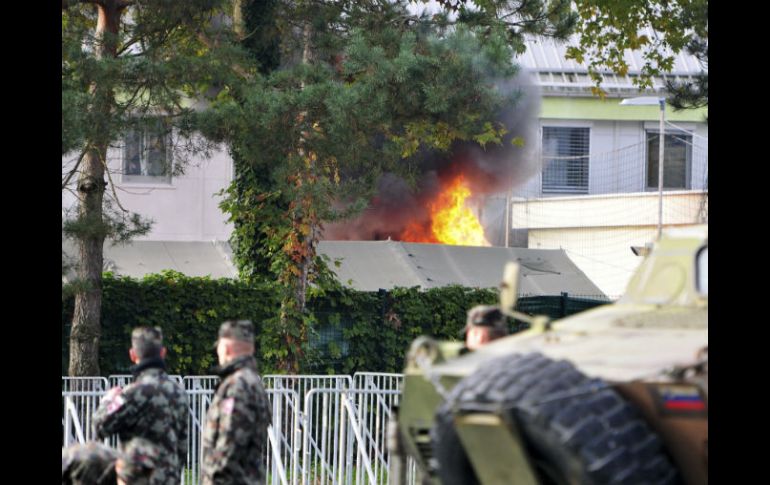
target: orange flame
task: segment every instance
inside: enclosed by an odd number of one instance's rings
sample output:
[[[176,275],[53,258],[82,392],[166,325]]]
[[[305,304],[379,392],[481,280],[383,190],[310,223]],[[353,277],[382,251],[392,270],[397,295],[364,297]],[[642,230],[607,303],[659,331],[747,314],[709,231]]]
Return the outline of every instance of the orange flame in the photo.
[[[483,227],[470,209],[465,205],[465,201],[472,194],[461,174],[450,182],[446,188],[428,205],[431,217],[430,226],[414,222],[410,223],[401,235],[401,241],[417,242],[441,243],[455,245],[480,246],[490,246],[484,235]]]

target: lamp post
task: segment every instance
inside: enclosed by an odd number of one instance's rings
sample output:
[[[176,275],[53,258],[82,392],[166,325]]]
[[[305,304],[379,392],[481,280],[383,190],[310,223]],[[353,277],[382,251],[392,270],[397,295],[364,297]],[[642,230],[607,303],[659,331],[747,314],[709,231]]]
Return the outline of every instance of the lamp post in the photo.
[[[619,105],[634,106],[659,105],[660,109],[659,124],[659,149],[658,160],[659,164],[658,171],[658,190],[659,194],[658,209],[658,221],[657,238],[660,239],[662,231],[663,197],[664,152],[665,140],[665,97],[636,97],[622,100]]]

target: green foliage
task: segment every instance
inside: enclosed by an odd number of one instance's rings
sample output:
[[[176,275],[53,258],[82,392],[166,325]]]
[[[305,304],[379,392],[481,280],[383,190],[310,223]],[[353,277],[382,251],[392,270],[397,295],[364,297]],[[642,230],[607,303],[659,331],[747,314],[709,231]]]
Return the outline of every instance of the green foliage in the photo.
[[[79,294],[78,304],[88,308],[99,307],[101,298],[99,273],[102,269],[102,249],[105,237],[121,243],[149,231],[149,221],[129,212],[120,204],[107,162],[109,147],[114,146],[133,124],[155,122],[162,113],[168,134],[186,142],[174,143],[173,172],[179,174],[188,157],[209,147],[207,140],[191,136],[195,111],[190,100],[198,101],[203,95],[233,77],[232,65],[242,52],[229,41],[230,35],[221,25],[222,8],[231,3],[223,0],[188,0],[181,2],[148,0],[139,2],[62,2],[62,155],[74,154],[74,159],[62,159],[62,190],[71,191],[78,201],[77,210],[62,215],[63,234],[77,239],[91,250],[81,252],[77,266],[84,281],[69,286],[63,293],[74,292]],[[98,339],[87,335],[100,335],[96,311],[85,310],[76,312],[73,350],[74,374],[96,371]]]
[[[551,1],[527,0],[436,0],[444,9],[456,13],[459,21],[482,28],[488,31],[501,30],[506,32],[510,44],[519,54],[524,51],[523,34],[535,34],[565,40],[573,33],[577,34],[577,44],[567,47],[566,58],[588,66],[589,74],[595,84],[592,90],[598,97],[606,94],[601,88],[605,73],[610,72],[623,76],[630,70],[625,58],[627,51],[639,51],[644,59],[640,74],[632,79],[639,88],[651,88],[653,77],[672,71],[675,55],[684,50],[697,57],[703,69],[693,82],[667,82],[670,103],[676,110],[708,106],[708,0],[555,0]]]
[[[668,101],[675,110],[690,109],[704,107],[708,107],[708,44],[707,39],[695,38],[690,43],[687,48],[688,53],[696,57],[704,69],[691,81],[685,81],[677,82],[673,80],[667,80],[666,87],[669,94]]]
[[[244,1],[242,44],[259,65],[253,76],[226,83],[209,112],[200,117],[198,126],[208,138],[229,143],[237,173],[222,205],[234,226],[233,243],[235,260],[244,279],[267,280],[282,302],[279,319],[266,322],[278,335],[270,355],[285,360],[288,370],[299,359],[310,359],[308,343],[316,317],[306,311],[306,295],[309,288],[331,288],[323,282],[331,280],[315,249],[325,223],[347,217],[365,208],[380,174],[386,171],[405,175],[414,174],[418,161],[414,155],[423,150],[448,151],[455,141],[474,140],[480,145],[500,144],[508,129],[495,121],[498,111],[515,103],[520,93],[502,91],[499,86],[517,73],[509,33],[478,18],[451,26],[440,16],[419,18],[409,13],[404,1],[371,4],[363,2],[296,3]],[[258,3],[276,15],[268,18],[255,15]],[[280,69],[276,63],[276,45],[280,43]]]
[[[127,372],[130,366],[127,350],[130,345],[130,332],[133,327],[145,325],[159,326],[163,329],[168,355],[167,363],[171,372],[185,374],[208,374],[216,361],[216,355],[213,348],[219,324],[227,318],[247,318],[253,320],[258,327],[275,313],[277,302],[264,287],[227,279],[192,278],[170,270],[159,274],[149,275],[141,280],[104,273],[103,285],[102,322],[102,341],[100,347],[100,367],[104,374]],[[73,298],[63,298],[63,339],[68,332],[73,308]],[[63,351],[67,347],[63,341]]]
[[[119,14],[111,13],[107,24],[116,26],[114,31],[98,32],[97,27],[97,6],[86,2],[64,2],[62,6],[62,155],[75,154],[63,161],[62,190],[70,190],[79,198],[80,210],[75,214],[64,214],[63,223],[66,234],[82,240],[110,238],[120,243],[147,232],[150,222],[121,208],[109,171],[105,181],[92,165],[106,167],[107,147],[115,144],[128,129],[157,118],[157,113],[164,113],[168,133],[174,130],[174,172],[180,174],[188,157],[211,147],[201,138],[190,137],[193,125],[190,121],[195,114],[189,99],[198,96],[230,75],[230,64],[241,54],[226,42],[212,43],[206,39],[212,34],[210,20],[227,2],[219,0],[190,0],[183,2],[149,1],[131,2]],[[73,186],[86,175],[93,176],[90,190]],[[98,163],[89,165],[80,162],[85,154],[95,156]],[[85,193],[99,195],[88,202]],[[99,207],[106,189],[103,205]]]
[[[640,88],[652,87],[652,77],[672,71],[675,56],[697,39],[708,41],[708,0],[678,0],[674,1],[660,0],[581,0],[575,2],[581,21],[577,23],[578,44],[568,49],[566,57],[588,65],[589,73],[599,89],[603,78],[602,73],[608,70],[622,76],[628,74],[629,66],[624,57],[627,50],[640,51],[644,61],[640,75],[633,80]],[[653,35],[647,35],[644,29],[652,29]]]
[[[156,325],[162,327],[168,354],[167,361],[169,372],[183,375],[208,374],[217,362],[213,347],[220,322],[229,318],[249,318],[255,323],[257,337],[257,356],[262,373],[280,372],[279,364],[286,351],[281,342],[283,329],[279,325],[280,299],[267,285],[234,280],[187,277],[172,270],[138,280],[105,273],[103,281],[102,340],[100,351],[100,367],[104,375],[129,372],[128,351],[131,328],[142,325]],[[430,335],[440,339],[457,340],[465,323],[467,311],[475,305],[497,303],[497,291],[450,286],[421,291],[417,288],[398,288],[388,292],[361,292],[340,288],[310,297],[309,306],[314,325],[319,331],[309,336],[307,350],[300,361],[299,373],[352,373],[363,371],[401,372],[406,351],[413,340],[420,335]],[[521,298],[518,309],[528,313],[545,314],[556,318],[595,306],[599,301],[567,299],[556,296],[550,297]],[[68,334],[74,299],[69,295],[62,300],[62,375],[66,375]],[[512,330],[523,328],[512,323]]]
[[[456,13],[458,22],[480,28],[484,33],[497,32],[504,33],[507,42],[519,53],[524,53],[524,36],[529,35],[547,36],[564,40],[573,32],[578,16],[571,10],[571,0],[476,0],[472,2],[465,0],[437,0],[438,4],[448,11]],[[421,0],[426,4],[431,0]]]
[[[123,11],[117,27],[117,34],[107,33],[101,40],[96,33],[96,10],[92,4],[72,3],[62,10],[62,153],[79,150],[89,143],[96,146],[117,140],[132,119],[160,112],[168,113],[175,122],[193,111],[185,105],[185,96],[193,96],[225,77],[230,68],[226,63],[235,58],[235,52],[223,43],[218,46],[206,45],[201,38],[213,12],[217,12],[223,2],[216,0],[191,0],[183,2],[151,1],[134,3]],[[176,129],[184,129],[183,123],[178,123]]]

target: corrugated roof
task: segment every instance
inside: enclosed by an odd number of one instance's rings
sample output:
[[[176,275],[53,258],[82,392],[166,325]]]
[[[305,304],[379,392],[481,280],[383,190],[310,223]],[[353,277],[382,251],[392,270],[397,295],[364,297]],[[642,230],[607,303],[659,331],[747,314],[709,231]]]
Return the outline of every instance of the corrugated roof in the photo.
[[[519,291],[521,295],[558,295],[563,292],[576,296],[603,296],[602,292],[577,267],[562,250],[491,247],[452,246],[436,244],[407,243],[395,241],[321,241],[318,247],[318,252],[340,262],[340,267],[331,266],[342,283],[363,291],[419,286],[424,289],[452,285],[481,288],[493,288],[499,286],[505,262],[518,261],[521,265],[521,285]],[[232,264],[229,245],[224,242],[135,241],[129,244],[114,246],[105,244],[105,269],[123,275],[140,278],[148,274],[170,269],[192,276],[237,277],[237,271]],[[74,243],[63,239],[63,252],[70,257],[76,253]]]
[[[152,273],[157,273],[163,270],[174,270],[190,276],[209,276],[213,278],[237,278],[237,270],[231,262],[231,252],[228,244],[224,242],[145,241],[134,241],[128,244],[112,245],[107,242],[104,246],[104,268],[117,274],[139,278]],[[62,244],[63,252],[71,257],[78,253],[72,241],[63,238]],[[74,272],[66,276],[71,280],[74,276]]]
[[[594,83],[587,75],[587,65],[565,58],[567,46],[579,44],[577,37],[573,36],[568,42],[562,42],[546,37],[537,37],[526,40],[526,51],[516,59],[533,77],[535,83],[544,88],[544,95],[555,92],[563,94],[589,92]],[[641,52],[626,50],[623,55],[629,67],[629,73],[624,77],[608,71],[602,73],[604,78],[602,86],[607,93],[639,91],[633,83],[633,78],[639,75],[644,62]],[[674,56],[674,65],[670,73],[665,73],[665,78],[679,81],[691,81],[695,75],[701,72],[702,68],[696,57],[682,51]],[[652,80],[652,91],[659,91],[665,88],[664,77],[655,75]]]
[[[549,37],[534,37],[526,40],[526,50],[517,60],[526,68],[541,72],[587,72],[587,66],[565,58],[567,46],[578,44],[578,38],[574,35],[569,41],[561,42]],[[693,75],[698,73],[702,70],[697,58],[681,50],[674,58],[674,66],[671,72],[672,75]],[[640,51],[625,50],[624,57],[629,66],[629,74],[639,74],[645,62]],[[651,32],[646,32],[648,36],[652,37]]]
[[[331,259],[341,259],[341,266],[335,270],[339,280],[357,289],[368,291],[398,287],[419,286],[426,289],[456,284],[468,287],[487,288],[497,287],[501,281],[504,265],[509,261],[517,261],[522,265],[520,293],[527,295],[558,295],[564,291],[572,295],[603,296],[602,292],[578,268],[562,250],[492,247],[478,247],[398,242],[394,241],[321,241],[318,248],[319,253],[326,254]]]

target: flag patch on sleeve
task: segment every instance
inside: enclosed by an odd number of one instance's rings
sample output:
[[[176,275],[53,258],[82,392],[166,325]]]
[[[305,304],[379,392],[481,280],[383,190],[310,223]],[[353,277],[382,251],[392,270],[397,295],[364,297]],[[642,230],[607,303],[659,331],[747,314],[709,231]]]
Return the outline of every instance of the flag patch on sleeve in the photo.
[[[663,414],[686,415],[692,415],[699,416],[707,413],[707,404],[701,391],[697,386],[676,384],[655,384],[653,393],[657,399],[659,409]]]
[[[231,414],[234,408],[234,398],[230,397],[232,398],[227,398],[223,400],[220,406],[221,412],[223,415],[227,415]]]

